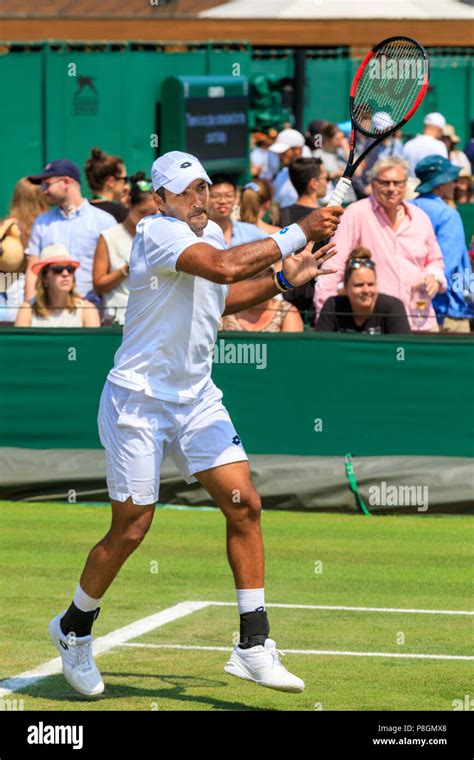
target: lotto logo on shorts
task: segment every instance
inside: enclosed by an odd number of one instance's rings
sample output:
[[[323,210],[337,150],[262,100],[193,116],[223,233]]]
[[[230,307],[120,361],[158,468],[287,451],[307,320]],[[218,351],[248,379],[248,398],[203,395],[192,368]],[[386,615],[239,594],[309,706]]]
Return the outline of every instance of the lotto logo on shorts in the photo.
[[[237,435],[235,435],[232,440],[232,442],[236,445],[240,445],[241,441],[240,437]]]

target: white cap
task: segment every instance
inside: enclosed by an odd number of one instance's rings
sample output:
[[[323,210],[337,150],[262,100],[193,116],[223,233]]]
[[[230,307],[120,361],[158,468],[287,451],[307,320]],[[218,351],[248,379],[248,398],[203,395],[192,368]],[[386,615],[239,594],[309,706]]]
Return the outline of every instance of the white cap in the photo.
[[[372,118],[372,122],[373,128],[379,131],[385,131],[396,125],[391,116],[386,112],[376,112]]]
[[[426,115],[423,122],[424,125],[428,125],[435,126],[441,129],[445,127],[446,123],[446,119],[441,113],[437,112],[433,112]]]
[[[298,131],[294,129],[289,128],[281,131],[277,136],[273,144],[269,147],[269,151],[280,154],[285,152],[290,148],[302,148],[305,144],[304,136]]]
[[[190,183],[197,179],[202,179],[212,185],[211,181],[200,161],[194,155],[179,151],[172,151],[165,154],[154,161],[151,171],[153,186],[155,190],[163,187],[175,194],[183,192]]]

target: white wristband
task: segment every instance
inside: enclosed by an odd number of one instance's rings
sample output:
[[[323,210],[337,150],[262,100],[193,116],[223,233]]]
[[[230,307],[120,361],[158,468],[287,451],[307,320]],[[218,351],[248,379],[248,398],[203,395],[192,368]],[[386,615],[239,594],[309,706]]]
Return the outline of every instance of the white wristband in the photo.
[[[283,228],[270,236],[277,244],[280,250],[283,259],[294,254],[297,251],[305,247],[307,243],[307,239],[301,227],[296,222],[287,227]]]

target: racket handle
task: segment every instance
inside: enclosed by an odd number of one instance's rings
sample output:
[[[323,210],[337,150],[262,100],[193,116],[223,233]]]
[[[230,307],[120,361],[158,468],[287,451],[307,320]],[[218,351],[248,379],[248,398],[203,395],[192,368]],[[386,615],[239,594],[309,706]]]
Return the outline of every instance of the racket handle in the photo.
[[[341,205],[348,191],[352,184],[351,180],[345,177],[341,177],[338,182],[327,203],[326,207],[338,205]],[[329,238],[315,243],[312,249],[313,254],[317,251],[329,242]]]
[[[341,177],[338,182],[327,203],[326,206],[333,206],[342,204],[347,193],[352,184],[352,182],[349,178]]]

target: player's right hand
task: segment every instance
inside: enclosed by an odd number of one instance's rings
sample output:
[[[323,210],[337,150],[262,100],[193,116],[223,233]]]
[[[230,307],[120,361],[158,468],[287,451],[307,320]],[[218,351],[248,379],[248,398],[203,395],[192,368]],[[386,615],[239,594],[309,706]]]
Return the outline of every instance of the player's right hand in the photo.
[[[332,238],[338,227],[343,210],[341,206],[331,206],[329,207],[316,209],[307,216],[297,222],[301,227],[307,238],[312,241],[317,242]]]

